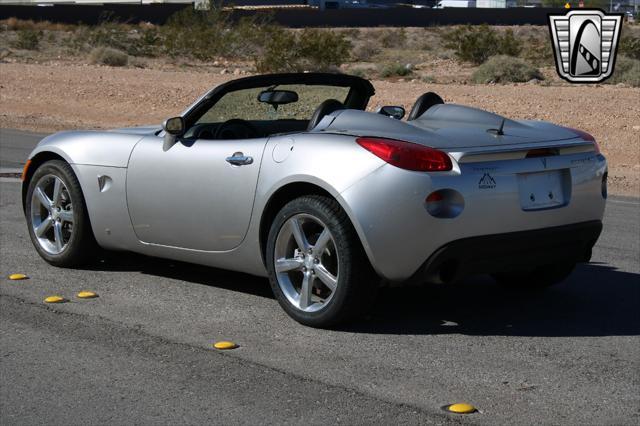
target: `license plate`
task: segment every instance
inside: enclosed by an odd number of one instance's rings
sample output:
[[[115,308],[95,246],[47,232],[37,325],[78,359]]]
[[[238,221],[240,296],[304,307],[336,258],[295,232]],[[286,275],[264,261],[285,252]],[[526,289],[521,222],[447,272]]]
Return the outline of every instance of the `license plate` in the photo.
[[[570,178],[568,170],[556,170],[552,171],[519,174],[518,179],[520,203],[523,210],[536,210],[545,209],[563,206],[567,203],[568,192],[568,185],[570,185]]]

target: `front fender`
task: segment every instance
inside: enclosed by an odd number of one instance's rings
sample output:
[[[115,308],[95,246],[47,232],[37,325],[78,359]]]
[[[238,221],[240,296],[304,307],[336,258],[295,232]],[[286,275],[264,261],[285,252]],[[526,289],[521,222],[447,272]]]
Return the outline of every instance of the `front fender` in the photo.
[[[87,131],[72,131],[57,133],[44,138],[29,155],[29,160],[44,152],[50,152],[60,156],[70,164],[76,164],[115,167],[127,167],[128,162],[131,151],[136,144],[142,137],[141,135],[120,134],[111,132]]]

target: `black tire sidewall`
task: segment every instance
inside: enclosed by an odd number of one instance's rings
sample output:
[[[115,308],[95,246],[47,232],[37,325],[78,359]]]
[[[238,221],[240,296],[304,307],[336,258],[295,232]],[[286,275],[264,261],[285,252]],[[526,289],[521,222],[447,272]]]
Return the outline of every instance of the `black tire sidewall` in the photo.
[[[29,234],[33,244],[40,256],[49,263],[56,266],[68,267],[82,264],[92,255],[95,242],[88,218],[83,194],[77,178],[70,165],[62,160],[51,160],[40,165],[34,173],[30,180],[25,199],[25,211]],[[42,249],[35,235],[32,224],[31,203],[34,189],[39,180],[46,175],[54,175],[62,180],[70,195],[73,208],[74,219],[72,237],[61,254],[51,254]]]
[[[282,307],[290,316],[300,323],[315,327],[329,327],[337,324],[356,314],[358,310],[353,299],[358,297],[358,288],[361,284],[358,280],[357,274],[366,270],[366,266],[359,267],[363,263],[359,252],[360,243],[350,223],[343,212],[335,201],[326,197],[312,196],[304,196],[291,201],[282,208],[272,223],[267,242],[266,260],[270,283],[275,296]],[[275,243],[279,232],[286,221],[297,214],[308,214],[314,216],[326,225],[332,234],[336,246],[339,270],[337,288],[327,306],[316,312],[304,312],[292,305],[282,291],[278,283],[275,270],[274,259]]]

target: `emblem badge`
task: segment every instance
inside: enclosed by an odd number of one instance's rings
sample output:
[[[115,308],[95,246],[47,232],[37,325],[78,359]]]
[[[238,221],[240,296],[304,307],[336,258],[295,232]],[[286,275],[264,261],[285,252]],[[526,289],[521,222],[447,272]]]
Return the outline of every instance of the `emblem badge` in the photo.
[[[573,10],[563,15],[548,15],[549,21],[549,28],[553,45],[557,72],[565,80],[576,83],[589,83],[600,82],[610,77],[614,69],[616,52],[620,35],[622,14],[606,14],[600,10],[586,10]]]

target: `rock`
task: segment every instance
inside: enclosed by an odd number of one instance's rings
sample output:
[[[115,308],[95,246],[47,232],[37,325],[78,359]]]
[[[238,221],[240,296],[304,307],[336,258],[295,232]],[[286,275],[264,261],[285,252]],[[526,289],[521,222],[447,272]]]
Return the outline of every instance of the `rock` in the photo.
[[[235,68],[237,69],[234,69],[233,74],[236,75],[241,75],[242,73],[242,72],[239,68]]]
[[[221,76],[222,75],[228,74],[229,71],[225,68],[223,68],[220,72]]]
[[[540,82],[540,80],[536,78],[534,78],[530,80],[526,83],[531,85],[534,84],[539,84]]]

